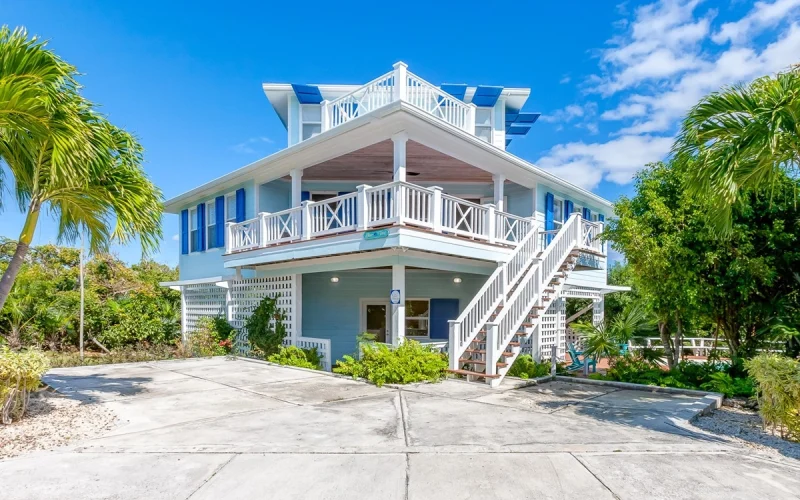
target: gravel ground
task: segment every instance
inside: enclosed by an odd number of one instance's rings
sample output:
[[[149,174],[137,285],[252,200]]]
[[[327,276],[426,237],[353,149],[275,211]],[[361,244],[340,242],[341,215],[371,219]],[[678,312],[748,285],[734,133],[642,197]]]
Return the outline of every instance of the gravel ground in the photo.
[[[23,420],[7,425],[0,425],[0,460],[36,450],[46,450],[77,442],[89,436],[95,436],[113,427],[116,421],[114,413],[101,405],[87,404],[46,391],[40,391],[31,397],[28,410]]]
[[[761,420],[757,412],[745,409],[728,407],[724,406],[708,415],[700,417],[693,422],[695,426],[728,440],[775,456],[782,456],[800,460],[800,443],[786,441],[768,431],[763,430]]]

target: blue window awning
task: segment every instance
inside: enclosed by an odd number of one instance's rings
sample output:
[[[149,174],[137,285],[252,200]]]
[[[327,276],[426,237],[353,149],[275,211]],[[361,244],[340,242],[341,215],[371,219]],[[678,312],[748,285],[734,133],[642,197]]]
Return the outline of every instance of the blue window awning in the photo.
[[[298,84],[291,84],[292,87],[298,99],[301,104],[318,104],[322,102],[321,92],[317,86]]]
[[[465,97],[467,86],[466,84],[451,84],[443,83],[440,87],[443,91],[463,101]]]
[[[504,87],[498,86],[478,86],[472,99],[472,103],[477,106],[486,107],[491,107],[495,105],[502,92]]]

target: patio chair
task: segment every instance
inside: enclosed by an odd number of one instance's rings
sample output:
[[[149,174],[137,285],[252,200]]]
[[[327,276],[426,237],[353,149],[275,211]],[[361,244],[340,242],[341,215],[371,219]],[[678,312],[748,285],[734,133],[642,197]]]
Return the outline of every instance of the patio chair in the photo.
[[[624,343],[620,344],[620,350],[619,354],[622,356],[624,356],[628,354],[629,352],[629,344],[627,343]]]
[[[576,371],[584,368],[584,364],[588,363],[588,365],[592,373],[596,372],[596,360],[591,357],[586,356],[582,351],[577,351],[573,343],[568,343],[567,348],[571,358],[572,362],[566,369],[569,371]]]

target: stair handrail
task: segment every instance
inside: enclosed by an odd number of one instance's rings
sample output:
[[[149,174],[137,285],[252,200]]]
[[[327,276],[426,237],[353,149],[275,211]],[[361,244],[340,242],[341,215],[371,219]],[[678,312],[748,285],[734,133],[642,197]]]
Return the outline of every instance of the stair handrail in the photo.
[[[497,267],[456,320],[449,320],[449,356],[451,369],[456,369],[458,365],[458,360],[483,327],[500,304],[504,301],[510,284],[516,282],[507,277],[513,275],[515,279],[525,270],[536,257],[536,245],[539,228],[534,223],[528,233],[512,252],[508,261]]]
[[[499,359],[502,353],[534,306],[541,298],[544,287],[553,279],[556,273],[571,251],[583,242],[582,236],[582,217],[578,214],[573,214],[562,227],[538,258],[536,263],[530,267],[520,281],[512,296],[508,299],[499,315],[492,323],[492,327],[487,328],[487,372]]]

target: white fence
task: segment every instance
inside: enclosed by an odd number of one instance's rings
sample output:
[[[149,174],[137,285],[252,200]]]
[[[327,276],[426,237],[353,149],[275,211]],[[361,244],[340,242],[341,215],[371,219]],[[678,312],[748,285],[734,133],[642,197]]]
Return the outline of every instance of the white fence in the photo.
[[[681,356],[686,355],[705,357],[709,356],[712,351],[720,351],[720,354],[728,354],[729,348],[724,340],[709,338],[683,338],[683,342],[679,349],[681,352]],[[648,337],[629,341],[629,349],[632,350],[647,348],[658,350],[663,349],[663,344],[661,338],[657,337]],[[766,348],[758,349],[759,352],[783,352],[784,346],[782,342],[772,342],[773,348]]]
[[[227,223],[226,253],[245,251],[293,241],[308,240],[319,237],[398,224],[421,227],[440,233],[449,234],[490,243],[515,246],[528,234],[533,226],[533,219],[522,217],[496,210],[494,205],[480,205],[443,193],[440,187],[427,188],[404,182],[394,182],[376,186],[358,185],[358,191],[317,202],[303,202],[302,206],[274,213],[260,212],[257,217],[238,223]]]

